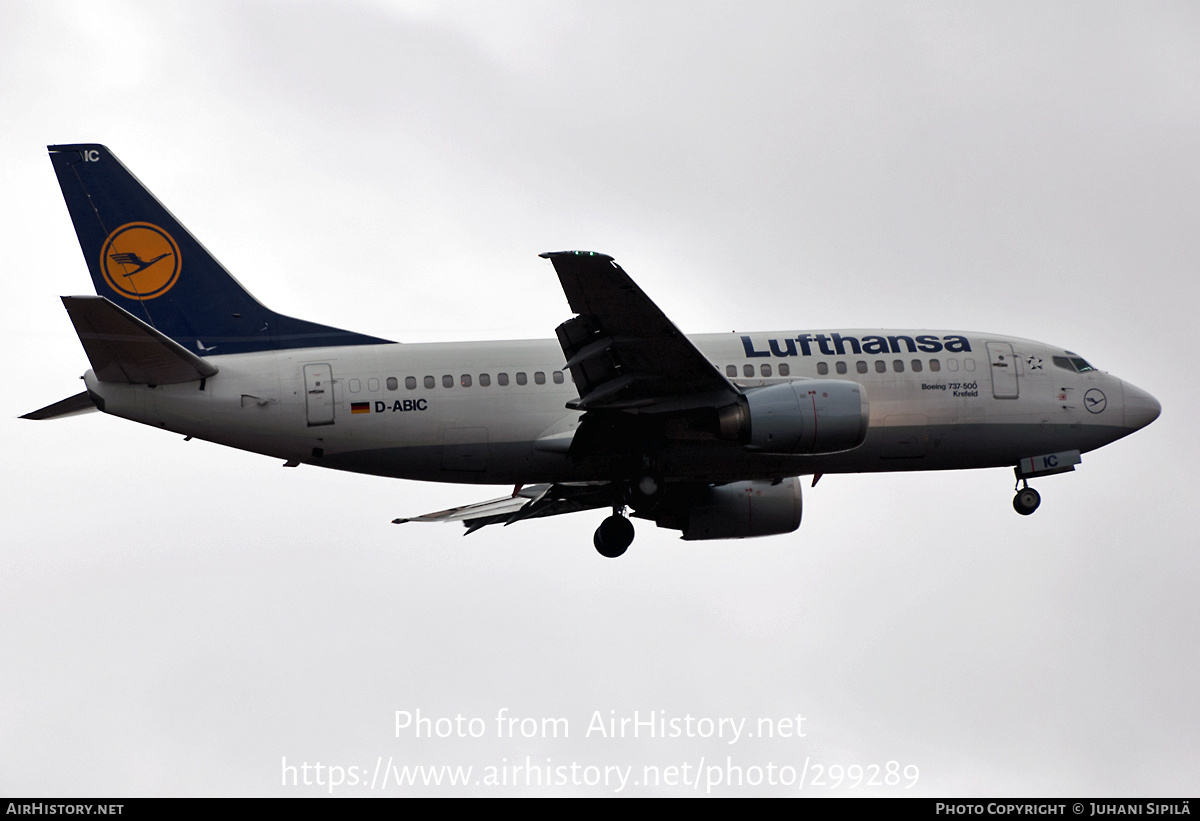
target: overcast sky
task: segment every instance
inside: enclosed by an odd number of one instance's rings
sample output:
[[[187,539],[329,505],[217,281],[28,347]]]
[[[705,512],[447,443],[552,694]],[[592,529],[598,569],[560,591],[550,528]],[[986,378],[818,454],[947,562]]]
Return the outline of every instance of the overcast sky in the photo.
[[[1,407],[3,540],[0,544],[0,793],[8,795],[311,795],[329,788],[284,785],[284,764],[358,767],[365,782],[378,763],[475,766],[467,787],[337,787],[335,794],[612,794],[614,785],[486,786],[484,768],[526,763],[571,768],[702,766],[825,768],[827,786],[716,788],[721,795],[1194,795],[1200,755],[1196,374],[1188,365],[1200,302],[1200,8],[1193,3],[850,3],[14,2],[0,4],[0,220],[6,275],[0,330],[12,369]],[[1044,503],[1031,518],[1013,513],[1011,470],[828,477],[805,493],[805,522],[795,535],[736,542],[685,543],[643,521],[627,556],[607,562],[590,545],[603,510],[463,535],[459,526],[389,525],[391,519],[498,496],[498,489],[383,480],[279,463],[98,414],[37,424],[15,416],[77,392],[87,361],[57,296],[92,291],[44,146],[64,142],[104,142],[262,302],[283,313],[406,342],[546,337],[571,313],[542,251],[581,248],[611,253],[684,332],[794,328],[919,327],[991,331],[1063,345],[1158,397],[1164,413],[1150,428],[1085,457],[1077,472],[1036,481]],[[803,721],[803,738],[604,738],[587,731],[591,718],[634,715]],[[484,721],[482,738],[426,739],[394,728],[397,710]],[[919,771],[916,785],[830,786],[832,766],[889,767]],[[569,738],[497,738],[500,710],[515,718],[567,718]],[[625,794],[694,794],[691,786],[626,787]]]

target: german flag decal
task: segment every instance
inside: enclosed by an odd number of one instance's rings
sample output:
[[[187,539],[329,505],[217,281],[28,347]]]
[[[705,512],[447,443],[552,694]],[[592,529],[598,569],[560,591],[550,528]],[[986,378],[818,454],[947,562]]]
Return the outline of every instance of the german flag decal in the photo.
[[[371,412],[370,403],[368,402],[355,402],[351,404],[351,414],[369,413]]]

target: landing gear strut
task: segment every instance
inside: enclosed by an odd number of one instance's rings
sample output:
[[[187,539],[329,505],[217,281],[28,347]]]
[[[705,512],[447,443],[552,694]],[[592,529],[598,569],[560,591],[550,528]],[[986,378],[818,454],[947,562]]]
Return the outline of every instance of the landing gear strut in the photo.
[[[1041,501],[1039,492],[1029,487],[1023,479],[1020,488],[1017,492],[1013,500],[1013,506],[1015,511],[1020,514],[1027,516],[1033,513],[1039,506]]]
[[[635,533],[633,524],[615,508],[613,515],[605,519],[597,529],[594,536],[594,545],[599,553],[606,558],[617,558],[624,554],[634,538]]]

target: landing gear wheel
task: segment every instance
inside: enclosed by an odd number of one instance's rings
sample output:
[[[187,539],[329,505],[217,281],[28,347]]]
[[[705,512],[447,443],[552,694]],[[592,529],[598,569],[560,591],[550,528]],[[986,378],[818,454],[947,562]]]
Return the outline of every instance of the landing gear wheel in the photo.
[[[1037,491],[1032,488],[1026,487],[1017,492],[1014,498],[1013,503],[1014,510],[1021,515],[1031,515],[1039,506],[1041,501],[1040,496]]]
[[[594,545],[599,553],[606,558],[617,558],[624,554],[634,538],[635,533],[633,524],[623,516],[615,514],[604,520],[594,533]]]

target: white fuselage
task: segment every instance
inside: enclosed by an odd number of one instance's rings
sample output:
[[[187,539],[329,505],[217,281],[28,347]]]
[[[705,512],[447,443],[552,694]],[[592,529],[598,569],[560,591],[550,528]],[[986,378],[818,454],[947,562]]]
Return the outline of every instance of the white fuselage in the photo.
[[[582,414],[564,406],[578,396],[556,340],[364,345],[207,357],[220,373],[204,381],[153,387],[99,382],[90,370],[85,381],[108,413],[211,441],[296,462],[408,479],[465,483],[569,482],[616,478],[603,460],[573,458],[566,452]],[[791,380],[852,380],[864,388],[870,419],[866,441],[850,451],[821,455],[786,455],[757,452],[701,434],[668,431],[661,448],[668,479],[714,482],[820,473],[952,469],[1016,465],[1021,458],[1062,451],[1095,449],[1150,423],[1159,407],[1147,394],[1103,372],[1070,367],[1070,354],[1052,345],[997,335],[953,332],[844,330],[840,331],[699,335],[690,340],[736,387],[745,390]]]

